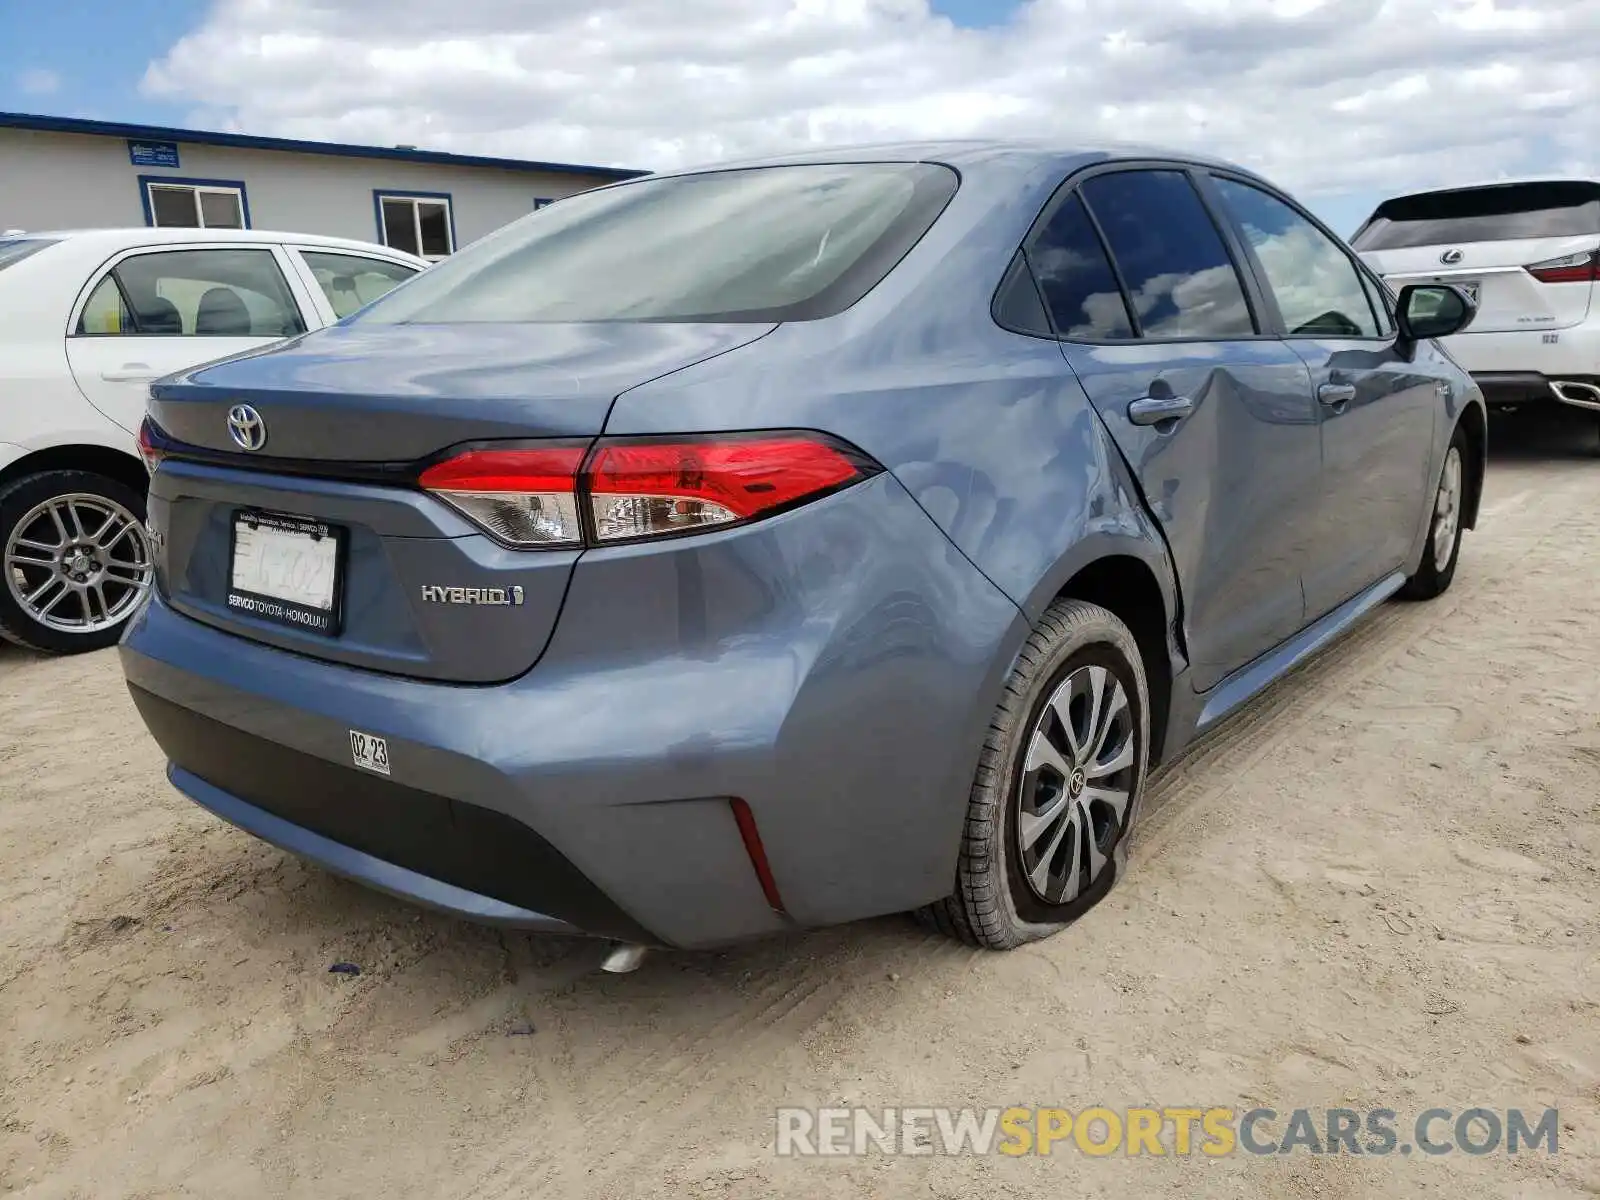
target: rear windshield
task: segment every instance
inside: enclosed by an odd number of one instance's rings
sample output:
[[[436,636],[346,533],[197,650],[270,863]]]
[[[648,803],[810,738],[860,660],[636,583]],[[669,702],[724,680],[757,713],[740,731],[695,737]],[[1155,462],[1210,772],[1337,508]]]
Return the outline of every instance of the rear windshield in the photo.
[[[1351,244],[1358,250],[1381,250],[1464,242],[1495,241],[1600,234],[1600,184],[1573,182],[1503,185],[1431,193],[1397,198],[1381,204]]]
[[[0,270],[54,244],[54,239],[37,238],[23,239],[0,239]]]
[[[438,263],[351,319],[363,324],[627,321],[774,321],[815,319],[844,310],[877,284],[929,228],[957,189],[958,177],[949,168],[924,162],[777,166],[643,179],[562,199]]]

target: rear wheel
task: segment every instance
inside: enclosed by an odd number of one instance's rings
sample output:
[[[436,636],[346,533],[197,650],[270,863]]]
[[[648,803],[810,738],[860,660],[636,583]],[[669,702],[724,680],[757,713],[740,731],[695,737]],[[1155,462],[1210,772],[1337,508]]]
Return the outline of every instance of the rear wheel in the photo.
[[[143,495],[121,482],[95,473],[63,470],[27,475],[0,490],[0,635],[30,648],[56,653],[75,653],[114,645],[151,584],[152,570]]]
[[[976,946],[1004,950],[1056,933],[1102,899],[1125,867],[1127,834],[1136,813],[1145,777],[1148,734],[1148,694],[1142,662],[1131,632],[1112,613],[1093,604],[1060,600],[1046,611],[1018,658],[981,755],[971,795],[953,895],[924,909],[920,916],[940,930]]]
[[[1467,437],[1464,429],[1458,425],[1448,447],[1430,518],[1429,534],[1419,569],[1406,583],[1400,593],[1403,598],[1420,600],[1433,599],[1448,589],[1453,579],[1459,554],[1463,530],[1461,522],[1467,490]]]

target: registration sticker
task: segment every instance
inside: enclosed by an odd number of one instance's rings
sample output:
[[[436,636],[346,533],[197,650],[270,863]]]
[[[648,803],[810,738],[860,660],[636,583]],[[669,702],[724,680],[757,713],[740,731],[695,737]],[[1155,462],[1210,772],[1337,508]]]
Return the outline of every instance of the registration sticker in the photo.
[[[376,772],[387,776],[391,774],[389,757],[386,739],[358,731],[350,730],[350,740],[353,763],[356,767]]]

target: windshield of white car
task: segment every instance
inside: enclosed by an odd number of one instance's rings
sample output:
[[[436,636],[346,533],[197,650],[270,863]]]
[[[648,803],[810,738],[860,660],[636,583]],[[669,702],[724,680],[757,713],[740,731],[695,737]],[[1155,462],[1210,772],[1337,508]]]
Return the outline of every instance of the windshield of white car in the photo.
[[[1600,184],[1577,181],[1497,185],[1404,196],[1382,203],[1351,243],[1357,250],[1374,251],[1446,244],[1589,235],[1600,234]]]
[[[55,239],[35,238],[22,239],[13,238],[9,239],[0,239],[0,271],[5,268],[55,243]]]
[[[927,162],[786,165],[647,178],[562,199],[438,263],[351,318],[362,324],[518,322],[653,321],[759,322],[816,319],[846,309],[884,278],[934,222],[958,187],[954,170]]]

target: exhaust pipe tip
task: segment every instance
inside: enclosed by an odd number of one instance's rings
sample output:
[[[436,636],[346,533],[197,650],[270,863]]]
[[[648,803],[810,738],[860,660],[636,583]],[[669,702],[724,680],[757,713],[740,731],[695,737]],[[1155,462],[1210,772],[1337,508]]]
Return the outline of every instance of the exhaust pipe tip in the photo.
[[[1566,404],[1590,410],[1600,411],[1600,387],[1588,382],[1551,380],[1548,385],[1556,398]]]
[[[644,960],[648,951],[647,947],[634,944],[616,944],[607,954],[601,964],[601,970],[613,974],[626,974],[637,970]]]

